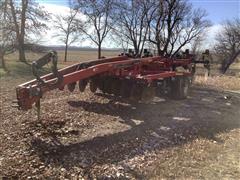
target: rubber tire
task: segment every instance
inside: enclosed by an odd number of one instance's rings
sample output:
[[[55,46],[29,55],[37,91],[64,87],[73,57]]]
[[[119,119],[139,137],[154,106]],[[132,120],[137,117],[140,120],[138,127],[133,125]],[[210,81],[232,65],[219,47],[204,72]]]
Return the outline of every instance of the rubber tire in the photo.
[[[93,81],[90,81],[89,86],[91,92],[94,93],[96,92],[97,88],[98,88],[97,83],[95,80],[91,80]]]
[[[110,77],[106,77],[103,81],[103,88],[102,92],[105,94],[112,94],[111,86],[112,82],[112,78]]]
[[[190,84],[189,79],[188,77],[178,76],[180,77],[177,77],[173,80],[171,81],[170,86],[170,90],[169,97],[172,99],[179,100],[186,99],[188,95],[189,89]]]
[[[80,80],[79,83],[79,88],[80,92],[84,92],[85,89],[88,83],[88,80],[86,79],[82,79],[84,80]]]
[[[121,85],[120,92],[120,96],[124,98],[129,98],[131,96],[131,92],[132,84],[129,80],[122,80]]]
[[[121,89],[121,85],[122,81],[116,78],[116,79],[113,80],[111,85],[111,89],[112,93],[116,96],[120,96],[121,92],[120,93]]]
[[[99,91],[100,89],[103,93],[104,91],[104,79],[103,78],[99,78],[98,85]]]
[[[142,98],[143,86],[139,84],[136,83],[132,85],[131,90],[131,94],[130,99],[133,101],[137,102],[141,100]]]
[[[74,83],[67,84],[68,90],[71,92],[73,92],[75,88],[76,84],[76,82],[72,82]]]

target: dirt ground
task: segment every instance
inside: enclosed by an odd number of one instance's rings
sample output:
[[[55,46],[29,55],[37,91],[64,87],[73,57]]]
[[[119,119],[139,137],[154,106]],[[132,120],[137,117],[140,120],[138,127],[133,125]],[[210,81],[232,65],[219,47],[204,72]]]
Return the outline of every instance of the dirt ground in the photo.
[[[11,103],[15,98],[15,86],[32,78],[26,73],[26,69],[18,68],[23,70],[17,74],[3,76],[0,81],[0,179],[137,179],[240,179],[240,94],[240,78],[228,76],[219,76],[206,79],[198,75],[187,100],[176,101],[168,99],[156,98],[151,103],[133,103],[127,100],[99,93],[94,94],[87,90],[81,94],[77,88],[72,94],[68,90],[60,91],[53,91],[46,94],[42,100],[41,121],[37,121],[36,110],[20,111],[11,107]]]

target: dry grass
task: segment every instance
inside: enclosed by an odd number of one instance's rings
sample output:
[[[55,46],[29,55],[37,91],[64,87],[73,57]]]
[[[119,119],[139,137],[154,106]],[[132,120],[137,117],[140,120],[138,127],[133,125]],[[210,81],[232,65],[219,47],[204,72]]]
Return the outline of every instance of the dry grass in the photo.
[[[196,177],[199,179],[237,179],[240,174],[240,146],[239,139],[240,131],[238,128],[227,133],[221,133],[215,137],[218,138],[219,142],[207,139],[200,138],[193,141],[177,148],[169,149],[167,155],[161,155],[156,163],[150,168],[149,179],[159,179],[163,178],[176,179],[196,179]]]
[[[216,76],[207,77],[205,76],[196,76],[195,79],[195,83],[202,86],[209,86],[213,88],[228,90],[233,90],[240,91],[240,77],[230,76],[222,75],[218,75]]]

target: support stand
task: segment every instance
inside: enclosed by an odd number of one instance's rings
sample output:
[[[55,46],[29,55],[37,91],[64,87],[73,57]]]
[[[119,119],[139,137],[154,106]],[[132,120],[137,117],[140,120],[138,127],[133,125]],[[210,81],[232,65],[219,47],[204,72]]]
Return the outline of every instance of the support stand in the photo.
[[[37,118],[39,122],[40,120],[40,98],[36,103],[35,105],[37,109]]]

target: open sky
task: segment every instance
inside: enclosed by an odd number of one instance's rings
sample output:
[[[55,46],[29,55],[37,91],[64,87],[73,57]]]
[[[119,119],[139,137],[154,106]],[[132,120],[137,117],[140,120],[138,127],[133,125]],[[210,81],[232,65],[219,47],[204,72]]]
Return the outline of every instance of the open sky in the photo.
[[[206,10],[208,14],[208,18],[212,21],[213,24],[217,24],[222,23],[223,20],[230,19],[237,17],[240,17],[240,0],[190,0],[194,7],[198,8],[202,8]]]
[[[211,45],[211,43],[214,38],[215,33],[221,28],[221,24],[224,20],[231,19],[238,17],[240,17],[240,0],[189,0],[192,4],[194,8],[200,8],[205,9],[208,15],[208,19],[211,21],[213,26],[210,29],[208,35],[209,36],[207,44],[210,43]],[[44,5],[48,11],[52,11],[55,15],[55,13],[59,14],[66,13],[67,8],[68,0],[37,0],[37,2]],[[52,44],[56,44],[57,43],[52,41],[51,45]],[[87,46],[90,46],[87,42]]]
[[[240,17],[240,0],[189,0],[193,5],[196,8],[202,8],[206,10],[208,14],[208,18],[212,21],[213,24],[218,24],[222,22],[223,20],[230,19],[236,17]],[[63,6],[67,6],[67,4],[68,0],[36,0],[40,3],[54,4]]]

